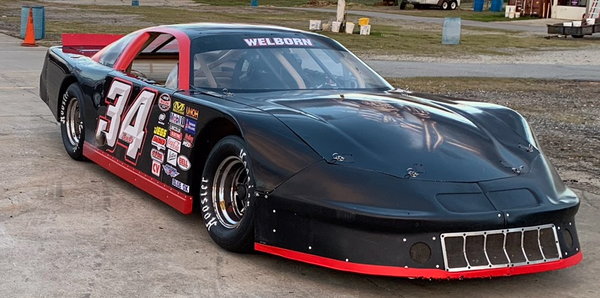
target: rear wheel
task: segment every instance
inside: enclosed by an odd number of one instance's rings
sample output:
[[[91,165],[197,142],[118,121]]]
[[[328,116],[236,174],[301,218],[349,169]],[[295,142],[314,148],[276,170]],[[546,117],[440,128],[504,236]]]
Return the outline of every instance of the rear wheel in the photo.
[[[450,2],[449,9],[452,10],[456,10],[458,6],[457,1],[453,0]]]
[[[83,95],[82,91],[76,83],[72,83],[66,90],[61,99],[59,111],[59,116],[61,128],[61,133],[62,139],[65,149],[71,158],[78,160],[85,160],[83,153],[83,144],[85,137],[85,130],[83,118],[83,112],[81,108],[81,102]]]
[[[227,250],[237,252],[247,252],[252,250],[254,238],[254,180],[244,140],[236,136],[230,136],[224,138],[216,144],[209,155],[203,172],[200,193],[200,206],[205,225],[211,238],[220,246]]]

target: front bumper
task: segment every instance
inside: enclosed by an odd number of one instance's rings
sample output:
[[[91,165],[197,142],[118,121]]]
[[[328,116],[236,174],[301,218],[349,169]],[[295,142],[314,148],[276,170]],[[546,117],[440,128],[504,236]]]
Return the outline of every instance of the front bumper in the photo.
[[[574,218],[579,206],[577,199],[561,203],[561,195],[539,186],[534,179],[522,179],[514,183],[509,181],[480,183],[475,187],[469,184],[413,181],[365,171],[325,165],[315,167],[299,174],[258,202],[255,250],[329,268],[365,274],[417,278],[451,279],[456,278],[481,278],[532,273],[560,269],[575,265],[582,259]],[[448,207],[447,194],[478,190],[485,194],[486,187],[529,190],[510,193],[518,196],[518,206],[510,207],[507,202],[492,198],[493,205],[503,202],[507,208],[490,210],[479,207],[465,206],[465,211],[449,210],[460,203]],[[321,182],[313,187],[303,187],[308,180]],[[459,245],[447,241],[456,237],[465,240]],[[474,198],[468,202],[475,204],[479,198],[473,194],[468,194]],[[328,200],[314,199],[324,195]],[[378,202],[368,207],[367,202]],[[553,201],[543,200],[552,196]],[[440,200],[439,192],[444,194]]]

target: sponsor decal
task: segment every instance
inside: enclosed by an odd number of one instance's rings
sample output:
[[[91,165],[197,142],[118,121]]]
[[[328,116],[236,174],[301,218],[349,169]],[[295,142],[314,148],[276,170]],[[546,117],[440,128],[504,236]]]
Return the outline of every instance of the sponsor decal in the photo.
[[[158,119],[158,123],[161,125],[165,125],[164,121],[166,120],[166,114],[164,113],[160,113]]]
[[[153,160],[152,162],[152,166],[151,170],[152,174],[158,177],[160,177],[161,164],[157,161]]]
[[[177,101],[175,101],[173,105],[173,112],[183,115],[185,114],[186,105],[184,103]]]
[[[174,166],[177,166],[177,156],[178,156],[177,152],[170,150],[168,150],[167,153],[167,163],[168,163]]]
[[[177,177],[180,173],[178,172],[176,168],[170,165],[167,164],[162,166],[163,167],[163,171],[169,176],[173,178]]]
[[[167,141],[165,138],[155,135],[154,135],[152,139],[151,144],[160,150],[164,150],[166,146]]]
[[[189,134],[185,134],[182,142],[183,146],[187,147],[188,148],[192,148],[194,139],[194,136]]]
[[[164,138],[166,137],[167,131],[165,128],[160,127],[156,126],[155,128],[154,126],[154,134]]]
[[[164,156],[165,158],[164,152],[154,148],[152,148],[151,153],[151,158],[155,161],[159,161],[157,162],[163,163],[164,161]]]
[[[169,134],[169,136],[180,141],[181,141],[183,137],[182,133],[174,131],[170,131]]]
[[[258,47],[279,46],[285,45],[290,46],[314,46],[311,40],[306,38],[248,38],[243,41],[250,47]]]
[[[194,119],[197,120],[199,115],[199,111],[196,109],[189,106],[187,106],[185,115]]]
[[[170,123],[178,125],[182,127],[185,125],[185,117],[181,115],[176,114],[172,112],[170,114],[170,119],[169,121]]]
[[[166,147],[178,153],[181,151],[181,141],[178,140],[169,136],[167,139],[167,142]]]
[[[189,160],[186,156],[180,155],[177,159],[177,163],[180,169],[184,171],[188,171],[191,167],[191,164]]]
[[[171,98],[169,94],[163,93],[159,98],[158,105],[160,110],[164,112],[168,112],[171,107]]]
[[[186,119],[185,129],[185,133],[186,132],[190,134],[194,134],[196,129],[196,124],[197,122],[191,119]]]
[[[182,127],[175,125],[171,124],[169,127],[170,130],[173,131],[180,133],[182,133]]]
[[[172,178],[172,185],[181,190],[187,193],[189,193],[190,189],[189,185],[185,184],[182,182],[174,178]]]
[[[134,139],[135,138],[131,135],[125,132],[123,132],[120,136],[119,140],[120,139],[130,144],[133,143]]]

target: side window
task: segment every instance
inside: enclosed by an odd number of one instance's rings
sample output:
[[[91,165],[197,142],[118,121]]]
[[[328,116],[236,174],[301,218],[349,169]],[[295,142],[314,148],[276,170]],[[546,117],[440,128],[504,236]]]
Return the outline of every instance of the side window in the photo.
[[[99,63],[109,67],[114,67],[115,63],[125,48],[138,34],[137,33],[133,33],[124,37],[110,45],[104,50],[104,52],[98,61]]]
[[[155,84],[163,85],[168,88],[174,89],[178,89],[179,45],[177,39],[172,35],[164,33],[154,33],[151,37],[141,51],[137,55],[132,62],[127,72],[131,75],[148,82]]]

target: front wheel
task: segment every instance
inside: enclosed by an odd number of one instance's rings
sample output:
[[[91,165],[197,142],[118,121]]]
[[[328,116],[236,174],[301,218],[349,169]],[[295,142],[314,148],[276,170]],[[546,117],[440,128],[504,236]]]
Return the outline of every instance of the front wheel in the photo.
[[[247,150],[244,141],[236,136],[228,136],[219,141],[212,150],[209,155],[203,172],[200,190],[200,206],[204,223],[210,236],[218,245],[227,250],[237,252],[247,252],[252,250],[254,239],[254,189],[255,183]]]
[[[450,7],[450,5],[448,1],[444,1],[441,5],[441,9],[444,10],[448,10]]]
[[[62,140],[65,148],[70,157],[76,160],[85,160],[83,153],[83,145],[85,137],[85,128],[83,118],[83,113],[81,103],[83,96],[83,94],[79,86],[75,83],[72,83],[66,90],[61,99],[59,113]]]

